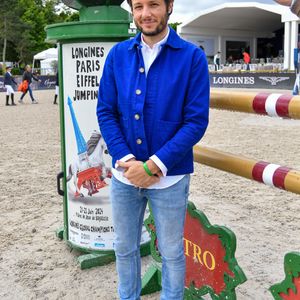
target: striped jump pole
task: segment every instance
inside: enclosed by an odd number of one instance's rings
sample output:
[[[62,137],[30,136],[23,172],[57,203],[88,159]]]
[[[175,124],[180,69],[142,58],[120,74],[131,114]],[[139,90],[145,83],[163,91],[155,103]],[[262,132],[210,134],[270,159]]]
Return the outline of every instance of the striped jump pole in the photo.
[[[210,98],[210,107],[213,108],[242,112],[257,114],[266,115],[274,117],[280,117],[296,119],[300,119],[300,96],[295,96],[287,94],[273,93],[267,93],[263,92],[259,93],[253,92],[240,92],[222,91],[212,90]]]
[[[243,157],[201,146],[196,145],[194,148],[194,161],[220,170],[263,183],[270,186],[280,188],[300,195],[300,172],[296,170],[278,165]]]

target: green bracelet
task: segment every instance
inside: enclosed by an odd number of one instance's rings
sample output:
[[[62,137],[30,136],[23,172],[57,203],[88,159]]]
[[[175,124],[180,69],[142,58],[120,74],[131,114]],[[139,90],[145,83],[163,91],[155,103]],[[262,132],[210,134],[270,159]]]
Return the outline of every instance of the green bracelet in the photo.
[[[144,169],[149,176],[153,176],[152,172],[151,172],[146,163],[145,161],[143,164]]]

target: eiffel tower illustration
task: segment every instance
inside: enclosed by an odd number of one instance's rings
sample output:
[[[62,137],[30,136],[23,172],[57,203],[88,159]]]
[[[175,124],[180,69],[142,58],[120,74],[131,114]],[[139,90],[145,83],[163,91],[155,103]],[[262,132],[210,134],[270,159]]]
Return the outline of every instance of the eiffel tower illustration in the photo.
[[[101,180],[101,176],[102,172],[101,168],[91,167],[89,163],[89,159],[87,153],[87,144],[83,136],[81,131],[73,108],[73,104],[71,99],[69,96],[67,104],[68,104],[72,121],[77,147],[77,151],[79,162],[79,169],[77,175],[76,173],[77,179],[77,184],[78,190],[75,195],[75,197],[82,196],[79,191],[82,186],[88,190],[88,195],[91,196],[99,191],[100,188],[107,186],[105,182]]]
[[[87,153],[87,145],[85,140],[80,129],[73,107],[72,101],[70,97],[68,97],[68,101],[67,103],[69,107],[72,121],[73,126],[76,140],[77,147],[77,151],[78,155],[82,154]]]

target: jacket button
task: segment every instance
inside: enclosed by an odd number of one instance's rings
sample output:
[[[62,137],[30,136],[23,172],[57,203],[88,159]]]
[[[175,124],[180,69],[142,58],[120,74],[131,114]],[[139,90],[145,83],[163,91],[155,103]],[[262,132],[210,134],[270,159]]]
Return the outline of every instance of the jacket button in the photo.
[[[135,114],[134,118],[136,119],[134,120],[139,120],[140,119],[140,115],[139,114]]]
[[[142,144],[142,140],[141,139],[137,139],[136,142],[139,146],[140,145]]]
[[[140,69],[139,67],[139,72],[142,73],[146,72],[145,71],[145,70],[142,66]]]
[[[137,95],[140,95],[142,93],[140,89],[137,89],[136,92]]]

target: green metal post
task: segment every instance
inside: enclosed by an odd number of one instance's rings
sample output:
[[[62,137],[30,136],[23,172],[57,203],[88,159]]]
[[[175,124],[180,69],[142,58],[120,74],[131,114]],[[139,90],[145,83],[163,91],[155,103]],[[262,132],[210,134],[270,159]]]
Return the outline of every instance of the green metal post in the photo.
[[[115,259],[112,242],[106,243],[107,232],[113,233],[113,227],[106,224],[111,217],[109,214],[105,215],[109,208],[107,190],[107,180],[102,178],[105,171],[103,168],[104,162],[95,167],[90,161],[87,153],[76,153],[74,143],[74,133],[71,129],[70,112],[66,99],[70,97],[72,108],[72,120],[78,122],[78,126],[87,140],[91,133],[92,137],[98,129],[96,117],[96,104],[99,81],[106,56],[115,43],[132,37],[134,33],[129,27],[132,20],[131,14],[120,7],[122,0],[64,0],[65,4],[79,11],[80,20],[76,22],[68,22],[46,26],[47,37],[45,41],[58,44],[59,53],[60,119],[61,128],[62,166],[64,174],[63,182],[64,194],[63,208],[64,212],[64,226],[56,232],[57,236],[64,239],[69,246],[85,253],[78,260],[82,269],[105,264]],[[141,254],[146,255],[150,253],[149,240],[148,236],[141,245]],[[83,169],[79,169],[84,159],[88,166]],[[76,190],[72,193],[69,188],[73,182]],[[89,194],[83,195],[82,190],[87,189]]]

